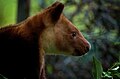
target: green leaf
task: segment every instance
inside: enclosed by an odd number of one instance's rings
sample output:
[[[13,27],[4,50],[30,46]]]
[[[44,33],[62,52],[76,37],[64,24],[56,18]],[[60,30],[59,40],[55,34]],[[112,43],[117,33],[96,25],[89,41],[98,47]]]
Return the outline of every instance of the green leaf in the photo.
[[[109,70],[110,72],[110,70],[114,70],[116,68],[120,66],[120,62],[116,62]]]
[[[94,79],[101,79],[103,70],[101,63],[101,62],[94,57],[93,58],[93,67],[92,71]]]
[[[9,79],[7,78],[0,74],[0,79]]]
[[[102,78],[112,78],[111,73],[112,72],[103,72],[102,74]]]
[[[119,79],[120,77],[120,73],[117,73],[113,75],[117,76]]]

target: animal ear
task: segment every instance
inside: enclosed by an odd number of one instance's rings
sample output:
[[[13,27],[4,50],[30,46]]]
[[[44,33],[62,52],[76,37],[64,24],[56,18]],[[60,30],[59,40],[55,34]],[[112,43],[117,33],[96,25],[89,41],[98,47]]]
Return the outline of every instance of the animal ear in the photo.
[[[64,4],[63,4],[59,2],[55,2],[52,6],[51,15],[51,20],[56,23],[59,19],[62,12],[64,8]]]

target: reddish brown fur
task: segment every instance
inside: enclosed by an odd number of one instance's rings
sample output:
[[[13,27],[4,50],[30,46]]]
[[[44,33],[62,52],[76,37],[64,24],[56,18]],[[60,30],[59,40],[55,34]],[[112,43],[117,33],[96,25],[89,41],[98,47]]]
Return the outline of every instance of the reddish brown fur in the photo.
[[[72,54],[70,55],[80,55],[85,54],[88,50],[86,49],[91,47],[90,46],[88,42],[83,36],[79,30],[63,15],[61,15],[60,19],[56,25],[55,29],[56,31],[56,37],[55,35],[56,39],[56,45],[59,49],[60,50],[66,51],[70,53]],[[74,33],[76,33],[76,37],[74,37],[76,38],[72,37],[72,33],[76,32]],[[65,31],[62,31],[63,30]],[[74,48],[76,49],[73,49]],[[79,52],[76,52],[77,51]]]
[[[61,52],[64,52],[65,55],[74,55],[78,56],[82,55],[86,53],[90,47],[89,43],[87,41],[76,27],[68,20],[66,18],[63,14],[61,14],[64,7],[63,3],[57,2],[51,6],[34,16],[30,17],[24,21],[18,24],[12,25],[6,26],[8,27],[2,28],[0,30],[0,64],[0,74],[6,75],[5,76],[9,79],[45,79],[44,60],[44,55],[49,52],[51,53],[60,52],[56,54],[61,54]],[[50,48],[53,47],[53,50]],[[72,34],[75,33],[77,34]]]

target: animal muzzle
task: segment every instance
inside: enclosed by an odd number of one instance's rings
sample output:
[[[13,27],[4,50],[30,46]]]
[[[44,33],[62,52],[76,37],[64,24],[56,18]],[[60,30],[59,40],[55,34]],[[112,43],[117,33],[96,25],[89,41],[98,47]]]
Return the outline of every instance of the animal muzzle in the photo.
[[[82,46],[78,48],[78,47],[74,49],[74,51],[73,55],[76,56],[80,56],[86,54],[91,48],[91,46],[89,42],[86,43]]]

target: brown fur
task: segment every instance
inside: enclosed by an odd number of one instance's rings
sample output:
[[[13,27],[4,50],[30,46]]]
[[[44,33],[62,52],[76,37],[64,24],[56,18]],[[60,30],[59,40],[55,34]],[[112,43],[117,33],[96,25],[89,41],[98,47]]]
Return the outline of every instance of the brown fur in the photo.
[[[70,53],[71,52],[71,55],[76,55],[74,54],[80,55],[84,54],[89,50],[85,50],[88,48],[86,47],[90,48],[89,42],[85,39],[81,33],[64,15],[62,15],[60,19],[56,25],[58,27],[54,28],[56,29],[56,36],[55,36],[57,40],[56,41],[57,47],[61,50],[65,51],[66,50]],[[72,37],[72,33],[76,32],[74,33],[76,33],[76,37]],[[78,52],[74,52],[77,50],[78,50]],[[70,51],[68,51],[69,49]],[[65,31],[62,31],[63,30]]]
[[[18,24],[12,25],[6,26],[8,27],[2,28],[0,30],[0,64],[0,74],[4,75],[5,76],[9,79],[45,79],[45,78],[44,61],[45,63],[44,56],[46,54],[58,54],[71,55],[80,56],[84,54],[89,50],[90,46],[88,42],[83,36],[77,28],[62,14],[61,14],[63,10],[64,6],[62,3],[58,2],[56,2],[51,6],[44,10],[42,12],[30,17],[24,21]]]

